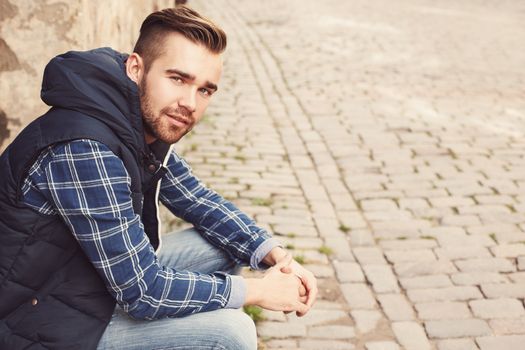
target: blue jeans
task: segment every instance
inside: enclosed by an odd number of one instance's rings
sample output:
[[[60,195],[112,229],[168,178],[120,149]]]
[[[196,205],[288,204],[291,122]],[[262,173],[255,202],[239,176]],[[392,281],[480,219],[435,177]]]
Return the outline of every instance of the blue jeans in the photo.
[[[129,349],[133,350],[158,349],[257,349],[257,338],[254,322],[240,309],[221,309],[213,311],[194,314],[180,318],[167,318],[149,321],[131,319],[118,305],[99,343],[98,349]],[[162,235],[162,248],[158,256],[160,264],[176,269],[207,273],[222,271],[230,273],[239,273],[239,268],[228,256],[224,251],[213,246],[192,228],[184,231]]]

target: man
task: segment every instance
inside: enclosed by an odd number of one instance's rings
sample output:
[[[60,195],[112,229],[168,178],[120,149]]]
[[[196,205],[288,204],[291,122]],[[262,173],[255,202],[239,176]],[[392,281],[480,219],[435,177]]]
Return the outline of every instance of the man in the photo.
[[[25,128],[0,157],[0,349],[154,349],[189,348],[256,349],[256,336],[253,322],[239,309],[244,305],[258,305],[266,309],[306,314],[316,299],[317,289],[314,276],[301,266],[262,229],[232,204],[201,184],[184,161],[169,147],[190,131],[201,118],[218,86],[222,68],[221,54],[226,47],[226,35],[214,24],[186,6],[152,13],[144,21],[133,53],[128,56],[106,48],[83,52],[69,52],[52,59],[44,73],[41,99],[53,108]],[[163,236],[159,235],[157,204],[159,200],[174,214],[193,224],[194,229]],[[252,279],[234,275],[239,264],[258,269],[269,268],[262,278]]]

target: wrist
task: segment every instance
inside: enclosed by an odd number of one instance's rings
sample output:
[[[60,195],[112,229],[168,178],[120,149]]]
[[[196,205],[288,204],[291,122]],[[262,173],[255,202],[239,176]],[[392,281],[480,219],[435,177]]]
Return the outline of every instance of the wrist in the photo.
[[[245,278],[246,294],[244,305],[259,305],[261,300],[261,295],[263,294],[262,289],[262,280],[253,278]]]
[[[263,262],[267,265],[271,266],[275,265],[278,261],[285,257],[287,253],[287,251],[281,247],[277,246],[279,247],[275,247],[264,257]]]

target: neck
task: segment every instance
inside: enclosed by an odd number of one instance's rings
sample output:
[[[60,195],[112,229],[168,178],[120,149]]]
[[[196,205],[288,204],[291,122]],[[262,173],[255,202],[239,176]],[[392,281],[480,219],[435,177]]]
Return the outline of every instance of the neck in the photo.
[[[144,133],[145,137],[145,140],[148,145],[156,141],[156,138],[148,133],[146,132]]]

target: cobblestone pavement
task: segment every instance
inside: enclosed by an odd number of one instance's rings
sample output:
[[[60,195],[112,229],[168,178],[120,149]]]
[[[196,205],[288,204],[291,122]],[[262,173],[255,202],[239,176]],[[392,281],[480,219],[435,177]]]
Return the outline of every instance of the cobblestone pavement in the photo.
[[[284,244],[318,276],[322,295],[313,310],[304,318],[268,312],[258,326],[262,349],[315,349],[420,350],[521,349],[525,347],[525,45],[525,1],[451,0],[361,0],[215,1],[203,0],[190,3],[223,25],[230,36],[222,84],[203,123],[178,148],[205,182],[233,201],[281,239]]]

